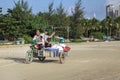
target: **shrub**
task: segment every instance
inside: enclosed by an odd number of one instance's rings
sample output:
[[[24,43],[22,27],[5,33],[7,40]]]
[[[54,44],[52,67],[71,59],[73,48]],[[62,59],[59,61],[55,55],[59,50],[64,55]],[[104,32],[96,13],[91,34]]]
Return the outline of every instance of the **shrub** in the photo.
[[[24,38],[26,44],[30,43],[30,42],[32,39],[33,38],[27,35],[23,35],[22,38]]]
[[[86,42],[84,40],[80,39],[70,39],[71,42]]]
[[[100,39],[103,39],[104,33],[99,32],[96,32],[91,34],[94,38]]]

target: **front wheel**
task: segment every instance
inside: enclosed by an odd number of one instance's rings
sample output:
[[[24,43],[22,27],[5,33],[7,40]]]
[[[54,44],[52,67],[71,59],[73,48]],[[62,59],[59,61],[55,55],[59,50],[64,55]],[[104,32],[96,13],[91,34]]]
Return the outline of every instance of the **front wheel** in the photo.
[[[61,64],[65,63],[66,54],[65,56],[64,52],[60,52],[59,57],[60,62]]]
[[[27,65],[28,64],[32,62],[33,58],[33,50],[28,50],[26,53],[26,59],[25,57],[26,60]]]
[[[39,59],[39,61],[44,61],[46,57],[38,57]]]

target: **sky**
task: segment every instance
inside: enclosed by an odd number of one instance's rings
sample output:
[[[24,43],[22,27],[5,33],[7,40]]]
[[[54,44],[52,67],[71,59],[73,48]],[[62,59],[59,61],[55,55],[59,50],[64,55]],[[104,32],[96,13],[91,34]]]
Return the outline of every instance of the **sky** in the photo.
[[[82,6],[84,9],[84,16],[87,18],[94,18],[92,17],[96,16],[96,18],[100,20],[104,19],[106,15],[105,6],[108,4],[115,4],[115,5],[119,3],[120,3],[120,0],[82,0]],[[77,2],[77,0],[26,0],[24,1],[28,1],[29,6],[32,7],[32,10],[34,14],[36,14],[40,11],[41,11],[43,12],[48,10],[48,5],[52,2],[54,2],[54,6],[55,8],[58,7],[61,2],[63,3],[63,7],[64,7],[66,11],[67,9],[68,14],[71,14],[71,9],[75,6],[75,2]],[[4,8],[3,9],[3,13],[6,13],[7,9],[8,8],[12,8],[16,5],[14,5],[14,1],[16,2],[19,0],[0,0],[0,7]]]

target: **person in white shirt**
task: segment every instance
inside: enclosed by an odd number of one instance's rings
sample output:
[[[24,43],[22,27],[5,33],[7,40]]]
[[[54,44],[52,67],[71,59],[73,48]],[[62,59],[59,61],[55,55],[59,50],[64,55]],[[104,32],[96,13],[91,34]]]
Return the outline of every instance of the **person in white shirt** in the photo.
[[[43,38],[45,43],[45,47],[51,47],[51,44],[49,40],[48,39],[48,38],[52,38],[55,34],[55,32],[53,32],[49,37],[48,33],[48,29],[47,31],[46,29],[42,35]]]
[[[38,46],[40,50],[44,44],[44,40],[40,33],[40,30],[36,30],[36,34],[33,39],[34,41],[35,39]]]

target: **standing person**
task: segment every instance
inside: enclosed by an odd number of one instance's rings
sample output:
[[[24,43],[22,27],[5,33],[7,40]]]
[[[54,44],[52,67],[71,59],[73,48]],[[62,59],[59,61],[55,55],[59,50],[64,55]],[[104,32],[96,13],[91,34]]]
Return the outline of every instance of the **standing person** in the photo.
[[[51,44],[49,40],[48,39],[48,38],[52,38],[55,34],[55,32],[54,32],[50,35],[48,35],[48,30],[45,30],[43,34],[42,35],[43,38],[45,42],[45,47],[51,47]]]
[[[34,41],[35,39],[38,46],[40,50],[44,44],[44,40],[40,33],[40,30],[36,30],[36,34],[33,39]]]

